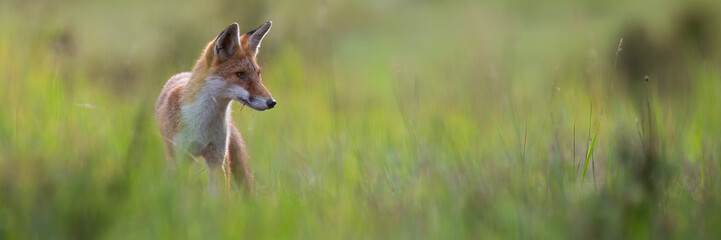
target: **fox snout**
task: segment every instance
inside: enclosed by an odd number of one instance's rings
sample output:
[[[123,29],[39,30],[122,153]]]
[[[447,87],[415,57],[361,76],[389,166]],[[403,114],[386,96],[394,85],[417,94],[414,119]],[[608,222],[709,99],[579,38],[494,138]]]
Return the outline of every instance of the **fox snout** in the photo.
[[[238,100],[240,103],[259,111],[262,111],[274,108],[274,107],[277,103],[274,98],[267,99],[260,97],[252,97],[252,96],[247,99],[249,100],[244,100],[241,98]]]
[[[247,89],[242,87],[238,85],[233,85],[230,90],[230,97],[238,102],[255,110],[262,111],[274,108],[277,103],[275,99],[266,91],[266,94],[253,94],[251,91],[254,89]]]

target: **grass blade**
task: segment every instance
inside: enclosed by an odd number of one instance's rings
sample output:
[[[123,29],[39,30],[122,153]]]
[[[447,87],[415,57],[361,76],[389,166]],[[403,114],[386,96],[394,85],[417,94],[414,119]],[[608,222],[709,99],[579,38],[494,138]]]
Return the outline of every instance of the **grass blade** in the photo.
[[[582,177],[582,182],[585,181],[585,178],[588,165],[589,162],[593,152],[597,136],[600,126],[600,120],[598,125],[597,128],[597,129],[594,135],[588,152],[586,160],[584,166]]]

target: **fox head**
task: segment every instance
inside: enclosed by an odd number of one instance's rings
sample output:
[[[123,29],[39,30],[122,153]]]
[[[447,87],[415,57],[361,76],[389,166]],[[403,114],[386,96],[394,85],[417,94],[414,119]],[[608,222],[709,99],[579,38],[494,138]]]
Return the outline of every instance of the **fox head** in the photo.
[[[259,27],[244,34],[240,35],[238,23],[232,23],[213,40],[206,48],[194,71],[200,71],[202,75],[206,76],[206,84],[217,85],[218,97],[235,100],[258,111],[263,111],[274,107],[276,102],[262,82],[261,69],[257,62],[257,57],[261,41],[271,28],[272,22],[268,21]]]

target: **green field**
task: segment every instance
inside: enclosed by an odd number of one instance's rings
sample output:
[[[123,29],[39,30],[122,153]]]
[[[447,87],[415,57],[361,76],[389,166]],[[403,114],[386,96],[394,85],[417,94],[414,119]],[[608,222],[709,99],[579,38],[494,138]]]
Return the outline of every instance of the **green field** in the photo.
[[[501,1],[381,1],[171,1],[96,1],[0,0],[0,239],[602,239],[721,239],[721,7],[721,1],[630,0],[592,1]],[[166,80],[176,73],[190,70],[203,47],[231,22],[238,22],[244,32],[270,20],[274,23],[261,48],[259,58],[265,84],[279,103],[273,110],[260,112],[233,104],[233,116],[246,141],[257,190],[254,197],[236,189],[228,196],[212,197],[207,193],[204,161],[182,163],[175,172],[167,172],[163,142],[153,116],[155,101]]]

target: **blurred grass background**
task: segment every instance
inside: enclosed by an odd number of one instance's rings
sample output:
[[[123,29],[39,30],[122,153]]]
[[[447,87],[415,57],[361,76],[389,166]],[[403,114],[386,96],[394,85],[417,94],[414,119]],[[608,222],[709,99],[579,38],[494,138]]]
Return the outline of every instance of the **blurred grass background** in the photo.
[[[380,239],[445,239],[468,238],[495,239],[607,239],[634,238],[718,239],[721,235],[721,159],[721,96],[720,2],[714,1],[631,0],[627,1],[404,1],[257,1],[138,1],[0,1],[0,239],[186,239],[274,239],[285,238]],[[237,190],[228,198],[207,197],[203,162],[188,163],[175,174],[167,174],[163,144],[151,112],[164,82],[175,73],[190,70],[204,45],[234,20],[247,31],[270,19],[275,23],[258,55],[266,85],[278,101],[276,109],[260,113],[234,104],[234,118],[248,145],[251,169],[257,181],[257,196],[245,196]]]

